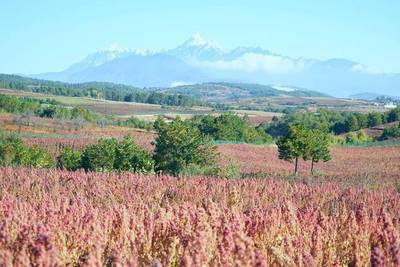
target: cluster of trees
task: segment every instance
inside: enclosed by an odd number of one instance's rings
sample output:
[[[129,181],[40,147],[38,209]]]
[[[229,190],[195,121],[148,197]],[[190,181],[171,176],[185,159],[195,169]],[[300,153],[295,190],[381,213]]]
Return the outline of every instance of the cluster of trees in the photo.
[[[218,155],[215,147],[210,143],[210,138],[204,135],[188,120],[184,121],[177,117],[170,124],[159,118],[155,123],[154,127],[158,134],[154,142],[155,148],[152,154],[142,148],[135,143],[132,137],[128,136],[119,141],[115,138],[107,139],[100,139],[96,144],[90,144],[82,151],[65,148],[57,158],[56,164],[50,154],[44,149],[37,146],[27,147],[21,139],[12,135],[1,138],[0,143],[0,166],[26,166],[48,168],[56,167],[73,171],[80,169],[87,171],[117,171],[143,173],[153,172],[170,174],[176,176],[188,173],[202,175],[211,175],[224,176],[224,170],[219,166]]]
[[[272,142],[272,137],[265,132],[263,128],[255,127],[250,123],[248,116],[241,117],[233,113],[228,112],[217,116],[208,115],[202,116],[196,116],[191,119],[192,124],[199,130],[201,134],[206,135],[210,137],[215,140],[221,141],[238,142],[242,142],[259,144],[270,143]]]
[[[23,141],[18,137],[14,135],[4,134],[6,133],[0,133],[0,166],[22,166],[38,168],[51,168],[55,166],[55,163],[50,154],[46,150],[39,146],[34,145],[30,147],[25,145]]]
[[[157,131],[158,135],[154,142],[155,149],[152,154],[139,147],[130,136],[126,136],[123,140],[119,141],[115,139],[102,139],[96,144],[89,145],[82,151],[75,151],[70,148],[65,149],[58,158],[58,167],[63,169],[72,170],[83,169],[87,171],[127,171],[139,173],[147,173],[152,172],[170,174],[176,176],[186,173],[190,170],[196,170],[196,174],[220,175],[222,172],[218,164],[218,154],[215,148],[211,143],[209,138],[201,134],[199,130],[192,125],[190,121],[185,121],[177,117],[171,123],[167,123],[159,117],[154,124],[154,129]]]
[[[383,113],[376,112],[366,113],[368,114],[353,112],[341,112],[322,109],[316,113],[306,112],[299,112],[287,114],[282,120],[273,122],[273,123],[261,125],[267,133],[275,137],[284,136],[287,132],[288,126],[295,123],[301,124],[308,129],[316,129],[328,133],[332,133],[337,135],[357,131],[361,129],[378,126],[379,125],[400,120],[400,107]]]
[[[16,114],[21,114],[25,119],[25,123],[29,125],[31,116],[32,117],[53,118],[63,120],[69,120],[82,123],[86,122],[95,123],[104,126],[105,124],[110,125],[123,126],[135,128],[145,129],[149,131],[153,129],[153,123],[144,121],[134,117],[129,118],[125,120],[120,120],[108,115],[104,115],[79,107],[69,108],[64,106],[60,103],[52,99],[37,99],[29,97],[21,97],[0,95],[0,111]]]
[[[337,122],[333,125],[332,129],[335,134],[347,133],[348,132],[357,131],[361,129],[366,128],[378,126],[385,123],[395,122],[400,120],[400,108],[397,108],[383,113],[373,112],[366,114],[361,113],[357,113],[345,114],[343,119]]]
[[[132,117],[129,118],[125,120],[116,120],[114,124],[114,125],[121,126],[130,127],[135,128],[144,129],[148,131],[153,130],[153,123],[151,122],[145,121],[132,116]]]
[[[183,120],[178,117],[168,124],[162,118],[158,118],[154,124],[154,128],[158,134],[154,142],[155,149],[152,154],[139,147],[130,136],[126,136],[121,142],[115,139],[102,139],[96,144],[89,145],[82,151],[75,151],[70,148],[66,148],[59,156],[57,166],[62,169],[73,170],[83,169],[87,171],[127,171],[141,173],[147,173],[152,172],[170,174],[176,176],[183,174],[210,175],[225,176],[224,170],[219,166],[218,161],[219,156],[209,137],[204,135],[188,120]]]
[[[132,137],[126,136],[120,141],[114,138],[108,139],[101,139],[95,144],[90,144],[82,151],[75,151],[70,148],[65,148],[61,153],[57,159],[57,166],[62,169],[70,170],[74,171],[79,169],[83,169],[87,171],[99,171],[103,172],[110,171],[124,171],[140,173],[147,173],[152,171],[154,165],[151,154],[146,151],[135,143]]]
[[[0,95],[0,111],[3,111],[16,114],[30,114],[33,116],[49,118],[66,119],[71,120],[81,118],[86,121],[90,122],[94,122],[100,119],[102,117],[98,114],[82,108],[76,107],[71,109],[66,107],[60,106],[60,104],[54,100],[47,99],[43,100],[26,97],[18,97],[12,96]]]
[[[141,92],[129,93],[124,94],[122,99],[112,99],[117,101],[134,102],[153,104],[165,105],[174,106],[178,106],[189,107],[197,105],[201,106],[206,104],[199,101],[197,101],[192,98],[188,96],[173,94],[169,94],[151,91],[152,92],[139,91]]]
[[[400,123],[399,125],[384,129],[383,133],[382,134],[379,139],[382,140],[386,140],[392,138],[400,138]]]
[[[189,96],[174,94],[169,94],[150,91],[141,89],[131,86],[102,82],[93,82],[73,84],[35,79],[13,75],[0,74],[0,88],[5,88],[35,92],[55,95],[81,97],[85,96],[95,98],[101,98],[109,100],[118,101],[134,102],[165,105],[180,106],[189,107],[187,106],[204,105],[206,104]]]
[[[310,130],[299,124],[295,125],[290,125],[288,128],[287,134],[278,139],[277,143],[279,154],[279,158],[290,162],[294,162],[294,175],[297,176],[298,172],[298,163],[299,159],[303,159],[305,161],[311,161],[311,172],[313,175],[315,164],[322,160],[325,162],[330,160],[331,158],[329,147],[330,143],[329,136],[321,130]]]

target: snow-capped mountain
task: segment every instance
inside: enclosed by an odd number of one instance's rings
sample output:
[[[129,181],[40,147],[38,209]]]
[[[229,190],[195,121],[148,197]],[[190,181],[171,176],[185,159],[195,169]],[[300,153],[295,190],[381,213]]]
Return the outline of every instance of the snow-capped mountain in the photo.
[[[47,73],[31,76],[45,79],[72,82],[95,81],[104,81],[120,83],[125,83],[136,86],[167,86],[179,84],[188,84],[201,82],[224,81],[282,85],[288,84],[336,96],[346,96],[367,91],[390,95],[398,95],[400,90],[400,74],[385,74],[363,64],[346,59],[335,59],[321,60],[309,58],[295,58],[274,53],[259,47],[240,47],[230,50],[225,50],[216,42],[208,40],[199,34],[195,34],[174,49],[151,52],[147,50],[137,50],[123,49],[116,46],[91,54],[79,62],[72,65],[64,71],[60,72]]]
[[[175,48],[167,51],[168,54],[175,56],[187,62],[212,61],[221,59],[225,53],[224,51],[218,43],[211,41],[209,41],[202,36],[198,32],[182,44]]]
[[[99,51],[89,55],[81,61],[77,63],[71,65],[66,71],[72,73],[82,71],[89,68],[99,66],[107,62],[120,58],[134,54],[136,54],[136,51],[128,49],[122,48],[115,44],[113,44],[107,49]]]
[[[184,81],[200,82],[207,78],[200,71],[194,67],[188,65],[178,58],[165,54],[159,53],[146,55],[132,54],[128,55],[112,60],[98,66],[88,68],[82,71],[71,74],[69,77],[69,82],[87,82],[91,81],[110,82],[110,81],[123,84],[134,85],[139,85],[143,87],[156,87],[169,86],[178,82]]]

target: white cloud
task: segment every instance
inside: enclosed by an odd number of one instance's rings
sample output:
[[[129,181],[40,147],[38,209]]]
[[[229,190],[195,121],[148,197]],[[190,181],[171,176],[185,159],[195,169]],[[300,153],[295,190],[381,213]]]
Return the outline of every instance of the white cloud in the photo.
[[[295,89],[290,87],[284,86],[272,86],[273,88],[281,91],[291,92],[295,91]]]
[[[172,82],[170,85],[170,87],[175,87],[187,85],[192,85],[193,83],[186,82],[182,81],[174,81],[176,82]]]
[[[301,71],[304,67],[306,62],[302,60],[295,60],[290,58],[272,55],[264,55],[253,53],[247,53],[237,58],[229,61],[225,60],[220,60],[213,62],[206,62],[202,64],[207,67],[219,70],[241,71],[248,72],[282,73]]]
[[[372,67],[364,65],[365,64],[357,64],[352,66],[351,71],[356,72],[358,72],[370,74],[379,74],[383,73],[382,71],[377,68]]]

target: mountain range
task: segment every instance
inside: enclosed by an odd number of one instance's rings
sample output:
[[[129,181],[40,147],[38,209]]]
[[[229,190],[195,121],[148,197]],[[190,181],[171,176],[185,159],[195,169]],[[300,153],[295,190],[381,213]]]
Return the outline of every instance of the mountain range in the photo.
[[[141,87],[171,87],[198,83],[213,82],[257,83],[278,86],[295,86],[335,96],[346,96],[366,92],[391,95],[400,95],[400,74],[381,73],[360,63],[346,59],[337,58],[324,60],[305,58],[297,58],[276,54],[268,50],[258,47],[240,47],[230,50],[225,50],[216,42],[207,40],[199,34],[195,34],[176,48],[159,51],[138,50],[122,49],[115,46],[89,55],[80,62],[75,63],[65,70],[60,72],[53,72],[31,75],[31,77],[66,82],[85,82],[94,81],[119,83]]]

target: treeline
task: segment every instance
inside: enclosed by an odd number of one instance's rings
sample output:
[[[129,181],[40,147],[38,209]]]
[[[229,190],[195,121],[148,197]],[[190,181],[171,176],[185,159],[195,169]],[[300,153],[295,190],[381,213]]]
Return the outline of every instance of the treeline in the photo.
[[[384,129],[384,130],[381,137],[380,136],[380,140],[386,140],[392,138],[400,138],[400,123],[399,125],[390,127],[391,128]]]
[[[26,97],[18,97],[12,96],[0,95],[0,111],[16,114],[23,114],[27,116],[33,116],[45,118],[53,118],[70,120],[77,119],[81,119],[88,122],[95,122],[99,120],[103,117],[98,114],[85,109],[79,107],[69,108],[61,106],[61,104],[54,100],[47,99],[45,100],[37,99]]]
[[[260,144],[270,143],[273,141],[271,136],[266,133],[262,127],[256,127],[250,123],[248,116],[241,117],[231,112],[228,112],[218,116],[207,115],[201,116],[196,116],[191,119],[191,124],[195,127],[204,135],[206,135],[217,141],[238,142]]]
[[[371,112],[366,114],[353,112],[340,112],[322,109],[315,113],[307,112],[298,112],[285,115],[283,119],[281,120],[276,119],[273,123],[264,124],[260,126],[264,128],[267,133],[275,137],[282,136],[287,133],[288,126],[295,123],[300,124],[309,129],[317,129],[327,133],[332,133],[336,135],[358,131],[361,129],[373,127],[386,123],[394,122],[400,120],[400,107],[383,113],[375,112]]]
[[[189,120],[181,120],[178,116],[172,122],[168,123],[161,119],[157,120],[154,127],[158,134],[154,142],[155,150],[151,153],[136,145],[132,137],[128,136],[119,141],[113,138],[107,139],[100,139],[96,144],[90,144],[81,151],[66,147],[57,158],[56,163],[47,151],[37,146],[27,147],[20,138],[13,135],[0,135],[0,166],[21,166],[45,168],[58,168],[73,171],[78,170],[106,172],[113,171],[124,172],[147,173],[151,172],[175,175],[210,175],[226,177],[233,174],[230,168],[228,173],[219,164],[219,155],[207,136],[203,135]]]
[[[136,87],[111,83],[99,82],[78,83],[74,84],[59,82],[35,79],[14,75],[0,74],[0,88],[12,89],[63,96],[84,97],[99,98],[109,100],[118,101],[133,102],[153,104],[188,107],[196,105],[206,105],[206,104],[191,97],[183,95],[162,93],[151,91],[147,91]]]
[[[20,119],[16,122],[24,124],[30,125],[32,117],[51,118],[61,120],[73,121],[75,128],[82,128],[84,123],[94,123],[102,127],[107,125],[122,126],[143,129],[149,131],[153,129],[153,123],[144,121],[134,117],[131,117],[127,119],[121,120],[109,115],[105,115],[79,107],[69,108],[64,106],[60,103],[52,99],[37,99],[29,97],[21,97],[0,95],[0,111],[21,115]]]
[[[219,156],[212,140],[222,140],[232,142],[248,142],[263,143],[271,141],[271,137],[252,126],[246,117],[241,117],[230,112],[216,117],[208,116],[198,117],[188,120],[183,120],[177,117],[172,122],[167,122],[160,116],[154,123],[153,128],[158,135],[153,144],[155,148],[152,154],[137,145],[132,138],[128,136],[119,141],[113,138],[109,139],[101,139],[95,144],[90,144],[81,151],[67,148],[61,152],[56,161],[43,149],[35,146],[27,148],[18,137],[4,138],[0,146],[0,165],[7,166],[53,167],[74,171],[81,169],[87,171],[125,171],[141,173],[153,172],[170,174],[175,176],[184,175],[208,175],[230,177],[240,175],[237,167],[233,165],[223,168],[219,165]],[[28,159],[21,160],[21,155],[25,155],[29,158],[37,152],[40,164]]]

